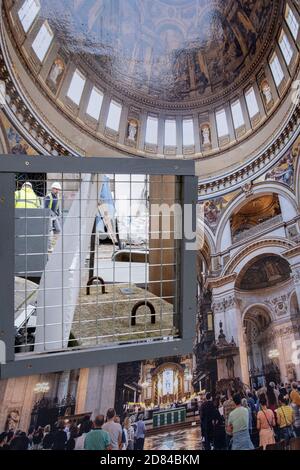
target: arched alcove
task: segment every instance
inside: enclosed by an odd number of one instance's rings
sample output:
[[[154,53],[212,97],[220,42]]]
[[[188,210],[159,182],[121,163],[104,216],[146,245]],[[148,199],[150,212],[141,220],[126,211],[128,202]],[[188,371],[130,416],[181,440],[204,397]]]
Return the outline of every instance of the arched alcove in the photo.
[[[283,258],[277,255],[271,254],[265,254],[253,258],[252,260],[247,263],[241,271],[236,281],[236,287],[244,291],[249,291],[263,289],[274,286],[286,281],[290,278],[291,269],[289,263]]]

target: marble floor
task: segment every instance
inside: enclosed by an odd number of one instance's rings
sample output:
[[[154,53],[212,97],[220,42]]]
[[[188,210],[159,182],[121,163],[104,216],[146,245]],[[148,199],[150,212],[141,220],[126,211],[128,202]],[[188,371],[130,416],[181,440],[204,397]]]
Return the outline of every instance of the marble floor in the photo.
[[[196,426],[159,434],[152,436],[146,437],[145,443],[144,450],[198,450],[202,449],[200,428],[198,424]]]

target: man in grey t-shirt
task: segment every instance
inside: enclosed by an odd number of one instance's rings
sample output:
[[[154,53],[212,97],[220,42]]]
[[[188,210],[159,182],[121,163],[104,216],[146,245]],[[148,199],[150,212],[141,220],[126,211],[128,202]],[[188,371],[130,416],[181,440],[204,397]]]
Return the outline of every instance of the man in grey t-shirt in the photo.
[[[103,425],[102,429],[108,432],[110,436],[111,442],[111,450],[120,450],[122,445],[122,428],[120,424],[115,422],[114,419],[116,415],[115,409],[111,408],[107,410],[107,422]]]

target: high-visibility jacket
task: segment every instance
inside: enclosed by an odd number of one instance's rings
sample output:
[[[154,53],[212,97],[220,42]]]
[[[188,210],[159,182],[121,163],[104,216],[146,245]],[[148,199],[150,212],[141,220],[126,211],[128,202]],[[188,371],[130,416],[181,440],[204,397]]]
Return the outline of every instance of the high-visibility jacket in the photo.
[[[32,188],[28,187],[24,187],[17,191],[15,191],[15,208],[28,208],[26,209],[35,208],[40,208],[40,200],[38,196],[35,193]]]
[[[46,208],[50,208],[52,212],[54,212],[58,217],[60,214],[60,204],[59,195],[51,192],[49,193],[48,193],[44,200],[44,207]]]

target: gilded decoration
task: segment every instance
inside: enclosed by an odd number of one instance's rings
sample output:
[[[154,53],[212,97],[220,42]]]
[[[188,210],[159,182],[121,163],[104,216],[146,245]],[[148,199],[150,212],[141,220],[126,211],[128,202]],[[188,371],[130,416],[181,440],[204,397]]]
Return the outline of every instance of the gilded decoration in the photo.
[[[241,234],[250,229],[257,226],[266,221],[272,219],[281,213],[280,208],[278,197],[276,194],[271,194],[258,197],[250,201],[245,203],[239,210],[232,215],[231,220],[231,230],[233,237],[234,242],[236,237]]]
[[[226,195],[215,198],[210,199],[202,203],[204,212],[204,218],[205,222],[209,225],[213,232],[215,232],[218,225],[220,219],[230,201],[236,196],[237,192],[233,192]]]
[[[284,155],[280,160],[278,164],[269,171],[265,176],[265,180],[272,180],[280,182],[285,184],[291,188],[295,190],[295,180],[294,176],[295,171],[296,161],[299,157],[300,151],[300,137],[298,137],[295,142],[291,147]]]

